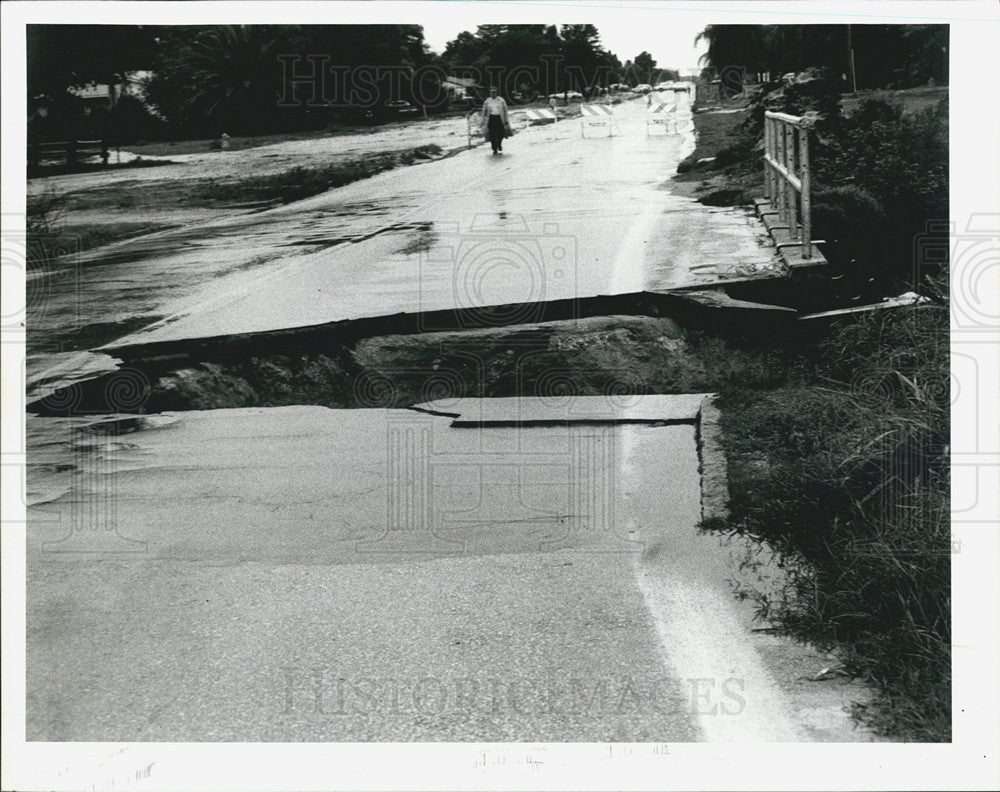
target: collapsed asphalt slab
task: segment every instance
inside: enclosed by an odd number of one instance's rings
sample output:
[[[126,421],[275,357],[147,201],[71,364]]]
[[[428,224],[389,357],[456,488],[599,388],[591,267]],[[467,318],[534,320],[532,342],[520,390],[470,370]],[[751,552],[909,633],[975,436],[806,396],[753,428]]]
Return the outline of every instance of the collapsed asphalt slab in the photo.
[[[189,259],[227,260],[234,273],[162,308],[166,318],[103,347],[104,351],[216,337],[265,333],[352,320],[457,309],[474,310],[711,285],[722,278],[779,274],[765,231],[748,211],[705,207],[665,188],[690,145],[689,134],[646,137],[644,108],[632,102],[618,107],[618,135],[602,138],[580,137],[575,123],[532,129],[515,136],[505,157],[491,157],[476,149],[430,165],[392,171],[257,217],[249,230],[257,241],[251,248],[205,237],[195,247],[164,256],[164,266],[187,268]],[[350,207],[390,207],[391,221],[363,212],[367,231],[359,233]],[[281,264],[241,272],[239,264],[270,252]],[[690,113],[681,107],[678,127],[691,129]]]

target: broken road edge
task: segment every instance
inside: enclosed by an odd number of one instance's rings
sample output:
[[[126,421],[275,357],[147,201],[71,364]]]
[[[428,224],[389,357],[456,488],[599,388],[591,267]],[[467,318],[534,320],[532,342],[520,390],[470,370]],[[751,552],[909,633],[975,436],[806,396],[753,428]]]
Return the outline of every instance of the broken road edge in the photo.
[[[727,459],[722,443],[721,413],[715,402],[716,396],[712,394],[702,399],[695,426],[696,443],[698,452],[701,493],[701,513],[702,525],[706,525],[710,521],[727,521],[730,515]]]

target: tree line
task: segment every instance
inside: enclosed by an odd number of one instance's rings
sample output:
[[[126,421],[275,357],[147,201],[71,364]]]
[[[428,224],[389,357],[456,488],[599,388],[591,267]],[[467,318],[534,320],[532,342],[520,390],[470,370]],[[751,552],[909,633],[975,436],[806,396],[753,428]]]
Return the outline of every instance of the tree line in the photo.
[[[430,52],[420,25],[237,25],[209,26],[30,25],[27,32],[27,77],[30,135],[36,139],[90,136],[117,137],[123,142],[140,138],[269,133],[382,121],[394,115],[392,103],[406,102],[427,114],[448,111],[454,95],[447,90],[447,77],[458,77],[476,100],[493,85],[510,101],[528,101],[548,94],[575,91],[586,96],[615,83],[633,85],[678,78],[676,70],[660,69],[647,51],[623,62],[603,45],[595,25],[521,25],[484,25],[457,35],[440,53]],[[824,65],[843,75],[855,74],[857,87],[897,87],[948,82],[948,28],[942,25],[710,25],[698,36],[709,44],[705,60],[716,74],[731,70],[776,74]],[[149,71],[144,97],[113,95],[105,102],[84,103],[68,89],[72,86],[120,83],[125,73]]]
[[[493,85],[510,101],[527,101],[552,93],[575,91],[588,95],[619,81],[627,84],[677,78],[676,71],[660,70],[647,51],[624,63],[604,46],[595,25],[482,25],[449,41],[441,54],[430,51],[420,25],[328,25],[117,26],[33,25],[28,27],[28,104],[36,137],[79,135],[78,128],[97,134],[101,125],[123,138],[231,134],[257,134],[318,128],[331,124],[377,122],[393,116],[393,103],[406,102],[429,114],[448,110],[455,93],[448,90],[448,77],[462,78],[461,86],[477,100]],[[150,72],[142,100],[128,95],[110,95],[108,103],[85,106],[69,88],[92,84],[114,85],[135,70]],[[32,113],[44,104],[44,114]]]
[[[931,81],[939,85],[948,83],[948,59],[949,31],[947,25],[863,25],[709,25],[695,40],[706,40],[709,48],[703,58],[710,68],[725,79],[725,72],[742,71],[750,74],[770,73],[772,77],[813,67],[827,67],[859,88],[906,88],[924,85]]]

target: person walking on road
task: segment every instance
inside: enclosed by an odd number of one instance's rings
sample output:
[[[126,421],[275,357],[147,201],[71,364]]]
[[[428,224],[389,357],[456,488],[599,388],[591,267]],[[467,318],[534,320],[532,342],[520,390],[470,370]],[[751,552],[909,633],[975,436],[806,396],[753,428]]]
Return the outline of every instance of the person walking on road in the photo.
[[[490,95],[484,102],[482,114],[482,121],[486,134],[490,141],[494,156],[502,151],[502,144],[504,137],[510,136],[511,132],[508,115],[507,105],[504,99],[498,95],[497,87],[491,87]]]

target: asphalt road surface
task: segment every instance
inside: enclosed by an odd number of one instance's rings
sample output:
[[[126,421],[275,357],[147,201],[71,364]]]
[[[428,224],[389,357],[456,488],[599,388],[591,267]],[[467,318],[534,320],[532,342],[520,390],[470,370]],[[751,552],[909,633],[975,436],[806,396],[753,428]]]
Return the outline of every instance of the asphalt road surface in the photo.
[[[771,266],[774,255],[760,244],[761,234],[740,209],[712,209],[668,193],[669,180],[679,162],[693,147],[691,112],[681,103],[676,134],[666,134],[663,125],[648,130],[644,105],[634,102],[619,106],[612,126],[569,121],[525,130],[507,142],[501,156],[480,147],[439,162],[393,171],[252,219],[253,237],[234,240],[231,226],[210,246],[186,255],[210,256],[234,266],[269,249],[283,250],[284,262],[262,275],[256,270],[209,284],[182,304],[167,306],[168,318],[109,346],[257,332],[322,324],[330,321],[453,308],[474,308],[670,288],[712,281],[717,268],[750,269]]]
[[[760,226],[741,209],[706,207],[686,197],[672,195],[669,186],[678,162],[693,149],[693,126],[688,107],[679,105],[676,130],[647,126],[645,104],[637,100],[616,106],[611,138],[606,126],[587,126],[584,137],[579,119],[522,129],[496,157],[483,145],[442,160],[398,169],[284,207],[212,219],[83,253],[71,268],[29,281],[28,391],[78,379],[103,362],[82,350],[97,346],[182,340],[323,324],[332,321],[456,307],[476,307],[708,284],[728,275],[766,270],[775,263]]]
[[[452,418],[410,410],[331,410],[315,407],[220,410],[152,416],[80,430],[79,421],[48,419],[33,464],[61,464],[47,497],[30,509],[27,623],[27,735],[30,740],[275,741],[341,740],[630,741],[857,739],[842,707],[856,692],[797,681],[826,661],[751,630],[751,613],[729,591],[730,553],[715,537],[698,535],[699,477],[693,424],[658,424],[653,420],[693,420],[700,400],[690,397],[591,397],[574,403],[572,423],[552,425],[549,406],[539,412],[546,425],[510,426],[517,400],[489,400],[470,425],[452,425]]]
[[[606,404],[582,410],[583,419],[539,426],[453,425],[451,416],[407,410],[332,410],[316,407],[220,410],[132,418],[87,429],[82,419],[35,418],[28,423],[29,493],[27,640],[27,737],[32,740],[472,740],[631,741],[859,739],[842,708],[862,691],[801,682],[827,661],[751,630],[751,613],[729,591],[730,551],[699,533],[699,475],[691,397],[671,406]],[[56,333],[68,318],[114,325],[154,315],[167,318],[110,346],[257,332],[405,311],[623,293],[709,282],[729,272],[770,266],[758,232],[741,211],[711,209],[669,193],[667,180],[692,144],[690,118],[681,117],[677,134],[647,136],[644,106],[624,104],[612,129],[581,130],[580,121],[523,130],[495,157],[480,147],[438,162],[393,171],[283,208],[208,222],[93,252],[104,263],[73,273],[72,287],[48,291],[30,333]],[[49,351],[29,362],[29,387],[84,375],[112,360],[81,351],[59,357]]]

